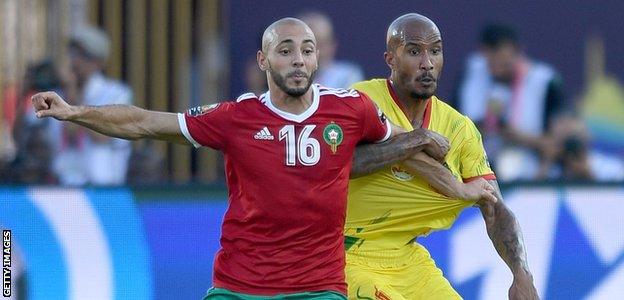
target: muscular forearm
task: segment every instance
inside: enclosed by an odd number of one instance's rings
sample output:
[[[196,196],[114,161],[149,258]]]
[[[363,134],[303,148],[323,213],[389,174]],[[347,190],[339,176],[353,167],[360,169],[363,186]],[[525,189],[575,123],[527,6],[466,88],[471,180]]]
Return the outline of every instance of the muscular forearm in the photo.
[[[429,141],[429,139],[421,128],[410,132],[401,133],[393,137],[384,143],[359,145],[355,150],[350,177],[355,178],[369,174],[379,170],[387,166],[403,160],[416,153],[422,150]]]
[[[134,106],[126,105],[107,105],[98,107],[82,106],[76,106],[72,107],[73,113],[69,116],[67,120],[108,136],[132,140],[143,138],[149,138],[173,141],[178,141],[179,132],[177,123],[171,123],[176,121],[175,114],[160,112],[149,111]],[[185,142],[183,139],[179,142]]]
[[[486,228],[489,236],[492,241],[495,248],[501,257],[509,267],[514,275],[523,275],[530,274],[527,262],[526,254],[520,227],[515,217],[508,207],[503,202],[499,187],[495,180],[488,181],[494,188],[495,194],[499,201],[495,204],[487,203],[481,206],[481,210],[486,223]]]
[[[402,163],[409,171],[418,174],[423,178],[434,188],[440,193],[448,197],[456,199],[465,199],[466,196],[462,187],[463,183],[459,182],[447,168],[440,163],[423,152],[420,152],[407,159]]]
[[[107,105],[105,106],[92,107],[90,106],[72,106],[72,112],[67,120],[93,130],[104,135],[120,138],[134,140],[144,137],[146,134],[145,129],[138,124],[144,123],[147,117],[146,111],[136,107],[127,105]]]

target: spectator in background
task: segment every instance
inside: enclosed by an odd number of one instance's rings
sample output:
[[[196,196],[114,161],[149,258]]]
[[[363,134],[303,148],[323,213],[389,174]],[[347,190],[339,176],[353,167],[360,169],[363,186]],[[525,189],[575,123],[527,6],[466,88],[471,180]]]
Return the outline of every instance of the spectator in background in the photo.
[[[12,139],[17,150],[15,156],[1,173],[1,182],[25,184],[32,184],[55,183],[55,179],[50,169],[51,161],[51,156],[57,144],[55,142],[60,135],[60,122],[53,120],[45,120],[36,118],[31,103],[30,97],[36,93],[48,90],[60,91],[60,83],[55,65],[49,59],[29,65],[26,71],[24,80],[19,91],[13,91],[7,94],[4,102],[8,131],[12,132]]]
[[[480,39],[481,47],[479,52],[470,56],[467,60],[462,80],[458,84],[454,99],[456,108],[475,121],[483,135],[485,147],[492,160],[497,174],[501,180],[535,179],[550,172],[542,171],[561,151],[561,145],[545,136],[549,122],[562,108],[564,99],[562,88],[561,78],[553,68],[543,63],[534,61],[524,55],[515,30],[509,26],[501,24],[491,24],[483,28]]]
[[[128,163],[131,152],[131,146],[129,141],[109,137],[84,129],[72,124],[63,124],[63,136],[59,155],[55,156],[54,169],[62,184],[75,185],[89,184],[100,185],[117,185],[125,183]],[[65,79],[67,83],[66,90],[66,96],[70,102],[76,105],[96,106],[114,104],[132,104],[132,92],[125,84],[108,78],[103,73],[104,66],[109,56],[110,48],[110,43],[106,34],[99,29],[86,25],[76,29],[70,39],[68,50],[70,59],[71,71]]]
[[[54,120],[44,120],[36,118],[30,100],[31,96],[39,92],[50,90],[61,92],[61,84],[58,72],[57,67],[52,61],[48,59],[32,64],[27,69],[22,91],[18,97],[15,107],[15,122],[12,128],[13,136],[19,148],[22,148],[30,137],[31,131],[35,128],[40,128],[46,131],[46,142],[55,149],[57,145],[53,144],[56,139],[51,137],[59,136],[61,123]]]
[[[556,145],[559,152],[555,153],[552,157],[544,159],[539,172],[537,176],[542,178],[552,176],[566,180],[593,180],[594,176],[590,163],[589,134],[583,122],[575,115],[571,113],[564,113],[554,117],[551,121],[551,126],[547,136]]]
[[[364,80],[364,74],[361,67],[349,62],[335,60],[335,57],[338,44],[334,36],[333,26],[328,16],[318,12],[307,12],[298,17],[310,27],[316,36],[317,42],[319,68],[316,77],[316,82],[328,87],[347,88],[353,83]]]

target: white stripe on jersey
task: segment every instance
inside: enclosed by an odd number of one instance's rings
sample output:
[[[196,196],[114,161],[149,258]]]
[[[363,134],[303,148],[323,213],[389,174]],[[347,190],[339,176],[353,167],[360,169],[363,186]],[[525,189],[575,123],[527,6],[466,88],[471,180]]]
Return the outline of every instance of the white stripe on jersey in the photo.
[[[247,100],[257,98],[255,94],[253,93],[247,93],[240,95],[236,100],[236,102],[240,102],[244,100]]]
[[[178,121],[180,129],[183,134],[190,143],[196,148],[200,148],[201,146],[191,135],[188,129],[186,122],[185,115],[181,113],[178,113]]]
[[[348,97],[359,97],[360,95],[357,90],[351,89],[344,89],[324,88],[319,90],[319,94],[322,95],[333,95],[341,98]]]
[[[262,94],[258,99],[259,99],[261,103],[265,103],[266,99],[266,93]]]

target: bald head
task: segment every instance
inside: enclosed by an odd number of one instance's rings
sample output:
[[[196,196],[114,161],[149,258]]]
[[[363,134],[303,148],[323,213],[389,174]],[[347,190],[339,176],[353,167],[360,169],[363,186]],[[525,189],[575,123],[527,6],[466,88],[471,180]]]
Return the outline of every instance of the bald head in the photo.
[[[309,33],[314,41],[315,42],[314,34],[310,28],[302,21],[296,18],[288,17],[287,18],[283,18],[273,23],[266,28],[263,34],[262,39],[262,52],[266,53],[270,45],[274,44],[279,43],[279,36],[281,31],[286,28],[302,28],[305,32]]]
[[[313,32],[305,23],[298,19],[294,18],[283,18],[268,26],[264,32],[262,42],[262,50],[258,51],[256,56],[259,68],[266,72],[270,92],[282,91],[286,96],[298,98],[310,93],[310,87],[313,81],[315,73],[318,68],[318,51],[316,47],[316,40]]]
[[[409,40],[412,40],[417,37],[429,36],[434,35],[441,36],[437,25],[430,19],[422,15],[415,13],[410,13],[401,16],[393,21],[389,27],[387,33],[386,41],[387,45],[387,51],[394,52],[396,48],[404,44]]]

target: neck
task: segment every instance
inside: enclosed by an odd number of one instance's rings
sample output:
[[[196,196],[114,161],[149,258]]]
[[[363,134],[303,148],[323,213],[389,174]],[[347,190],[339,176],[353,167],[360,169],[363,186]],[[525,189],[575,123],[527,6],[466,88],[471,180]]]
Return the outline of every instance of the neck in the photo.
[[[403,107],[405,111],[406,115],[415,128],[421,126],[423,122],[424,117],[424,113],[429,99],[416,99],[412,97],[410,92],[406,90],[401,88],[394,83],[397,81],[391,80],[392,85],[396,95],[397,95],[399,101]]]
[[[291,113],[296,115],[300,114],[304,112],[312,105],[313,97],[313,89],[309,88],[307,92],[303,95],[299,97],[294,97],[289,95],[275,85],[269,86],[270,96],[270,100],[275,107],[285,112]]]

